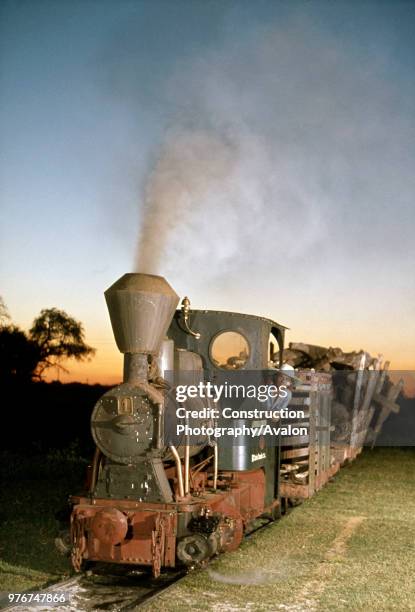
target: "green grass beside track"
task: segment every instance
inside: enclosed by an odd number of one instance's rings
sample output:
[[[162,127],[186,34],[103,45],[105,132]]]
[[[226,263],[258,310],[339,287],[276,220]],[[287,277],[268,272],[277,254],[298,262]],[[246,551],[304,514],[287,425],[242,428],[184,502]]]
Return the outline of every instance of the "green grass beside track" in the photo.
[[[415,611],[415,449],[376,449],[364,451],[352,465],[346,467],[337,474],[334,480],[314,497],[295,509],[282,520],[259,532],[243,543],[238,551],[217,558],[206,571],[194,572],[151,604],[151,610],[174,612],[188,610],[214,610],[218,612],[233,612],[238,610],[265,611],[281,610],[299,612],[316,610],[321,611]]]

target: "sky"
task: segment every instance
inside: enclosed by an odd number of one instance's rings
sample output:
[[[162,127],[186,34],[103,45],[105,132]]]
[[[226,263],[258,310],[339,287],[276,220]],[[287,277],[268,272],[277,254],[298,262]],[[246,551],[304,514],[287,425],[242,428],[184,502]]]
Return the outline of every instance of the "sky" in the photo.
[[[195,308],[224,309],[268,316],[290,328],[286,339],[385,355],[395,369],[415,370],[414,178],[415,128],[415,2],[315,1],[147,0],[125,1],[3,1],[0,6],[0,291],[14,322],[26,330],[42,308],[59,307],[84,323],[87,342],[97,349],[97,356],[88,364],[71,363],[62,380],[114,383],[120,380],[122,360],[115,346],[103,293],[125,271],[142,271],[164,275],[180,296],[189,295]]]

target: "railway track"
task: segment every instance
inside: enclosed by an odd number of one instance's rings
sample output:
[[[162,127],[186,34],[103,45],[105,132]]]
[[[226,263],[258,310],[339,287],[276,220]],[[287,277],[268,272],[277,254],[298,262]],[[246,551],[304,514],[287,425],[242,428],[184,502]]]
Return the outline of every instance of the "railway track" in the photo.
[[[157,597],[175,584],[187,574],[189,570],[171,571],[163,573],[158,579],[154,579],[150,573],[118,565],[110,566],[97,564],[94,569],[79,575],[54,584],[37,592],[42,593],[67,594],[69,599],[68,603],[51,605],[39,604],[15,604],[7,605],[7,598],[0,601],[0,609],[7,611],[20,612],[45,612],[61,610],[68,612],[88,612],[93,611],[124,612],[136,610]],[[243,538],[248,539],[273,522],[268,519],[261,518],[255,520]]]
[[[156,580],[146,572],[135,570],[126,570],[117,566],[105,571],[99,567],[86,573],[54,584],[49,587],[36,592],[40,594],[60,594],[65,595],[66,603],[50,604],[38,603],[34,604],[20,603],[8,605],[7,597],[0,602],[0,607],[4,610],[16,612],[45,612],[63,610],[67,612],[81,612],[100,611],[119,612],[138,609],[142,605],[153,599],[172,586],[185,575],[185,571],[166,572]]]

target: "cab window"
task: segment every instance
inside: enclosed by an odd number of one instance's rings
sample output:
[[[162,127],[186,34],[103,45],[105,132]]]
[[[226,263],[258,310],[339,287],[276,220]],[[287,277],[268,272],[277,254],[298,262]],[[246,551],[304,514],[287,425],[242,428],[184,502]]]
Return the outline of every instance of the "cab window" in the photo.
[[[224,331],[215,336],[211,344],[210,351],[210,357],[212,362],[216,367],[227,370],[243,369],[249,359],[250,349],[247,339],[241,333],[233,331]]]

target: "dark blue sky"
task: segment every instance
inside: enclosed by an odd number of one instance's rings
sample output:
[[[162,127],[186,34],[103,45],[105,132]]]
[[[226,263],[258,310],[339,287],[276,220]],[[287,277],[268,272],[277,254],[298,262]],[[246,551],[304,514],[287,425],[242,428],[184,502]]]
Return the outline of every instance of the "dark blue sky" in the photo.
[[[156,203],[169,225],[160,252],[159,272],[167,275],[180,293],[190,292],[200,307],[220,307],[268,314],[292,327],[294,337],[321,343],[363,345],[374,351],[392,352],[399,365],[414,366],[414,248],[415,2],[205,1],[67,2],[1,2],[0,13],[1,293],[16,321],[26,327],[42,307],[57,305],[84,320],[92,342],[104,351],[112,342],[102,291],[124,272],[135,268],[139,231],[149,223],[143,208]],[[109,358],[96,366],[110,368],[114,362]],[[384,322],[395,321],[385,338]]]

